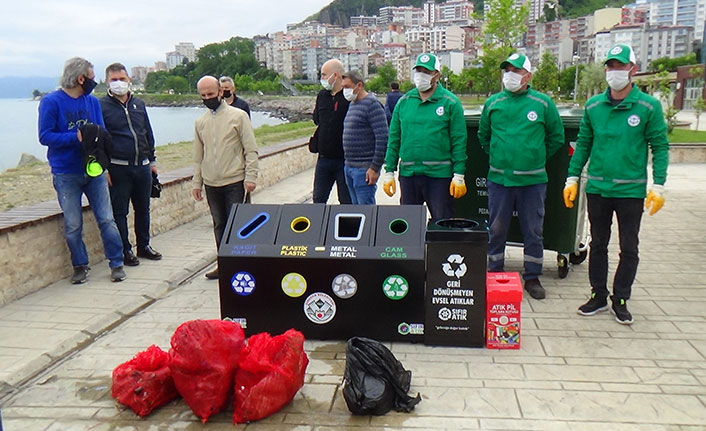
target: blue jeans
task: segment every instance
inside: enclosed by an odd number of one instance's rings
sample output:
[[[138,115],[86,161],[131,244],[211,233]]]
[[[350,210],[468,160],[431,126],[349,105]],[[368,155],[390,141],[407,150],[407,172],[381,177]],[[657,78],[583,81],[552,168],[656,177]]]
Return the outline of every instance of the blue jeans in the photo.
[[[85,245],[82,238],[83,219],[82,214],[82,194],[86,195],[98,225],[104,248],[105,256],[109,261],[109,266],[113,268],[123,265],[123,249],[119,232],[114,221],[107,181],[105,172],[97,177],[93,178],[83,174],[53,174],[53,183],[64,218],[65,236],[71,257],[73,267],[88,265],[89,261]]]
[[[437,178],[420,175],[406,177],[405,175],[399,177],[402,205],[420,205],[426,203],[431,215],[431,221],[437,221],[443,219],[454,217],[454,207],[453,198],[450,194],[449,189],[451,178]]]
[[[635,278],[639,261],[639,234],[643,209],[644,199],[638,198],[606,198],[596,194],[587,194],[587,206],[590,225],[591,239],[589,257],[589,281],[597,297],[606,297],[610,294],[607,287],[608,269],[608,245],[610,240],[613,214],[617,217],[620,250],[618,263],[613,282],[613,298],[629,300],[631,295],[631,288]]]
[[[316,164],[314,177],[313,198],[314,203],[327,203],[334,181],[337,185],[338,199],[340,204],[350,204],[352,203],[345,180],[344,167],[344,158],[330,158],[319,156]]]
[[[520,187],[506,187],[487,180],[488,196],[489,223],[488,272],[500,272],[504,270],[504,255],[508,231],[514,210],[516,209],[523,237],[524,249],[524,272],[523,276],[524,280],[536,279],[542,274],[543,254],[543,221],[545,210],[546,183]]]
[[[131,201],[134,211],[134,225],[138,249],[143,249],[150,245],[150,196],[152,179],[150,165],[136,166],[126,166],[111,164],[109,170],[112,182],[110,189],[110,194],[115,222],[120,233],[124,252],[129,252],[132,247],[128,238],[128,219],[129,207]]]
[[[377,184],[369,185],[366,181],[367,168],[354,167],[346,165],[344,168],[346,185],[347,184],[352,203],[358,205],[376,205],[375,196],[377,188]]]

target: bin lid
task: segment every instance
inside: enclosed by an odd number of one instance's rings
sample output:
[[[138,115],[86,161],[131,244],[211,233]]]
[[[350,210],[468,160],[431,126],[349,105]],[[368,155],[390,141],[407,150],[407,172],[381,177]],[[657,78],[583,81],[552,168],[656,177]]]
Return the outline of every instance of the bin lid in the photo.
[[[484,223],[469,219],[461,218],[451,218],[435,221],[430,221],[427,226],[426,237],[426,241],[457,242],[487,242],[487,228]]]
[[[560,106],[558,109],[563,124],[565,128],[573,128],[578,129],[583,115],[584,109],[579,107],[574,107]],[[482,111],[481,108],[465,109],[464,114],[467,126],[475,127],[477,128],[479,124]]]

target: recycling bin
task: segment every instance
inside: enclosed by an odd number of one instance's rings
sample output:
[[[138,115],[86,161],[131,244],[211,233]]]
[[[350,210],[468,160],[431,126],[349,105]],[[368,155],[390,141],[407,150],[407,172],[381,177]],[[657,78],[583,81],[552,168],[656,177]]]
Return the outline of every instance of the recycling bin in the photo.
[[[580,182],[580,189],[573,208],[565,208],[563,201],[563,190],[571,156],[574,150],[580,123],[583,113],[583,109],[559,109],[564,128],[566,145],[547,160],[546,167],[548,178],[545,205],[545,212],[543,233],[544,241],[544,249],[558,252],[559,275],[563,279],[568,273],[569,258],[572,263],[580,263],[586,258],[585,209],[585,179]],[[465,197],[455,200],[456,216],[488,223],[488,202],[487,175],[489,167],[489,157],[481,147],[477,136],[481,113],[481,110],[467,110],[465,114],[467,127],[467,150],[468,160],[465,175],[468,191]],[[508,234],[507,242],[513,244],[521,244],[523,240],[517,216],[514,214]]]
[[[427,276],[425,303],[426,309],[424,343],[430,345],[481,347],[485,346],[485,322],[487,250],[488,235],[486,226],[478,221],[455,218],[430,221],[426,232]]]
[[[425,232],[426,210],[424,206],[327,205],[321,204],[293,205],[266,205],[236,204],[231,212],[218,255],[220,309],[222,318],[229,318],[240,323],[248,336],[260,332],[280,333],[290,328],[296,329],[313,339],[347,339],[353,336],[363,336],[382,340],[423,341],[424,326]]]

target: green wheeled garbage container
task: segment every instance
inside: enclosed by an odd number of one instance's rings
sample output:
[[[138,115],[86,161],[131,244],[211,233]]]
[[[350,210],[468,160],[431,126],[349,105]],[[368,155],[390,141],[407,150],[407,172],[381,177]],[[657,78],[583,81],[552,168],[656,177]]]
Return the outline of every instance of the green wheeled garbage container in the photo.
[[[568,169],[569,161],[575,146],[583,109],[559,109],[564,128],[566,146],[555,153],[547,162],[546,166],[548,177],[543,236],[544,236],[544,249],[557,252],[558,273],[560,278],[565,278],[568,274],[570,264],[578,264],[585,260],[587,253],[585,186],[585,178],[580,183],[579,195],[572,209],[564,207],[562,194]],[[468,161],[465,175],[468,191],[467,195],[455,201],[456,216],[480,221],[486,225],[488,220],[487,176],[489,165],[488,156],[480,146],[477,134],[481,115],[481,109],[465,111],[468,135],[467,148]],[[522,244],[522,235],[517,217],[513,216],[507,240],[509,244]]]

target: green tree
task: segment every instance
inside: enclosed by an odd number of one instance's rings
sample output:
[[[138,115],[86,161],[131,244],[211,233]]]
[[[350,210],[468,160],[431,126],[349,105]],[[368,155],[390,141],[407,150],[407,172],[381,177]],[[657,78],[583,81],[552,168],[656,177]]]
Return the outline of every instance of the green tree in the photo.
[[[397,80],[397,72],[394,66],[389,61],[377,68],[377,75],[366,82],[366,89],[379,94],[386,93],[389,91],[389,84]]]
[[[156,72],[152,72],[148,73],[144,83],[146,91],[150,93],[159,93],[163,91],[165,86],[165,82],[168,77],[171,76],[169,72],[165,71],[160,71]]]
[[[581,64],[577,64],[569,67],[560,72],[559,77],[559,85],[561,92],[564,96],[570,96],[575,89],[576,73],[578,67],[579,75],[585,66]]]
[[[699,63],[697,62],[696,53],[693,52],[684,56],[674,58],[666,57],[657,59],[650,62],[649,69],[651,71],[676,71],[677,67],[688,65],[693,65]]]
[[[599,63],[593,63],[585,66],[580,72],[578,94],[581,95],[585,95],[587,99],[603,91],[607,86],[605,79],[605,73],[604,66]]]
[[[668,70],[663,70],[653,75],[647,80],[648,84],[648,92],[659,99],[666,108],[664,111],[664,116],[667,123],[668,131],[671,134],[676,124],[676,116],[679,111],[673,107],[673,99],[674,95],[672,90]]]
[[[449,84],[449,90],[456,94],[465,94],[469,93],[473,90],[474,84],[473,77],[473,69],[468,68],[464,68],[459,75],[454,74],[450,77]]]
[[[32,95],[35,99],[40,97],[42,93],[37,89],[35,89],[32,91]]]
[[[556,63],[556,59],[550,52],[545,51],[542,56],[540,63],[532,79],[532,84],[537,91],[556,93],[559,85],[559,71]]]
[[[488,93],[501,90],[500,63],[511,54],[515,45],[519,42],[526,31],[525,21],[528,15],[527,5],[523,5],[519,8],[515,8],[515,0],[488,0],[489,9],[485,16],[485,27],[483,31],[484,41],[482,45],[483,55],[477,64],[479,66],[475,72],[474,87],[476,83],[479,91]]]
[[[179,94],[188,93],[189,91],[189,83],[187,79],[183,77],[179,76],[170,76],[165,79],[163,90],[172,91]]]

